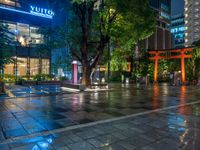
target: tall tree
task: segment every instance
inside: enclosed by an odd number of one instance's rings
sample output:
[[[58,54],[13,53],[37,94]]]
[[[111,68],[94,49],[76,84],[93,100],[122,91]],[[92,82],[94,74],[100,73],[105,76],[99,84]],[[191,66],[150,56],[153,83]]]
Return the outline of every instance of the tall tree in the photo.
[[[193,57],[190,59],[189,60],[186,67],[187,67],[187,73],[190,80],[195,80],[200,77],[200,40],[196,41],[193,44],[194,47],[192,53]]]
[[[147,0],[100,0],[72,0],[73,13],[71,19],[73,19],[73,26],[70,30],[71,39],[73,39],[71,44],[72,54],[81,62],[82,66],[82,84],[87,85],[91,84],[91,76],[96,66],[99,62],[102,56],[107,45],[111,38],[118,42],[114,44],[121,46],[130,43],[135,46],[139,41],[144,39],[153,33],[155,25],[155,14],[150,8]]]
[[[12,63],[13,61],[11,52],[13,48],[14,42],[13,37],[12,39],[13,35],[12,37],[13,34],[9,31],[8,27],[9,26],[3,23],[0,23],[0,75],[4,74],[3,73],[3,69],[4,71],[5,64]]]
[[[87,85],[91,84],[91,77],[97,65],[100,61],[109,42],[112,40],[113,46],[119,48],[126,51],[127,47],[130,52],[139,41],[144,39],[153,33],[156,21],[154,12],[150,8],[147,0],[94,0],[70,0],[71,4],[68,3],[62,0],[55,1],[49,0],[53,7],[53,5],[60,8],[59,10],[68,9],[67,12],[69,20],[67,24],[67,30],[62,30],[65,32],[60,32],[63,34],[62,38],[69,47],[72,54],[82,65],[82,84],[87,86]]]

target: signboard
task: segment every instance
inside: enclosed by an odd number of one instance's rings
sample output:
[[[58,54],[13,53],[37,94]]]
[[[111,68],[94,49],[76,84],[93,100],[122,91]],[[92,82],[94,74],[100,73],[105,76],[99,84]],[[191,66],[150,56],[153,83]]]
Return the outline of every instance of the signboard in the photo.
[[[51,10],[44,8],[42,8],[34,6],[31,5],[30,8],[30,13],[35,15],[44,17],[49,18],[51,18],[52,19],[54,15],[54,12]]]
[[[30,10],[27,11],[26,9],[26,11],[22,9],[11,8],[3,6],[0,6],[0,9],[6,10],[19,13],[30,15],[37,16],[45,18],[52,19],[55,14],[52,10],[47,9],[34,6],[30,6]]]

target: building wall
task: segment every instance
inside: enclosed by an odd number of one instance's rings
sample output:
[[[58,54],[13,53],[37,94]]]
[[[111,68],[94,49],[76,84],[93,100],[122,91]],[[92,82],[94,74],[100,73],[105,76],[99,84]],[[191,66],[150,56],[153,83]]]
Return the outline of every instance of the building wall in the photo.
[[[185,34],[185,46],[187,46],[187,47],[192,45],[192,43],[200,39],[200,1],[198,0],[185,0],[185,31],[186,29]]]
[[[168,49],[172,48],[171,41],[171,34],[169,29],[168,28],[170,24],[171,8],[171,0],[149,0],[149,3],[153,10],[157,11],[158,15],[159,13],[157,20],[157,26],[155,31],[154,34],[147,39],[146,38],[145,44],[146,44],[145,48],[151,50],[164,49]]]
[[[30,69],[30,75],[36,75],[39,71],[39,67],[43,68],[42,69],[42,73],[49,74],[50,70],[50,51],[42,55],[38,53],[36,46],[43,43],[44,39],[43,40],[43,35],[38,32],[41,28],[52,28],[52,21],[54,20],[53,15],[54,12],[50,9],[47,0],[39,1],[41,0],[33,0],[35,1],[29,0],[0,0],[0,22],[8,25],[9,31],[13,33],[13,39],[15,42],[14,49],[10,50],[11,53],[16,60],[14,64],[10,64],[6,65],[4,72],[6,74],[13,74],[22,75],[26,75],[28,70]]]
[[[146,40],[146,49],[151,50],[159,50],[170,49],[172,48],[171,39],[171,34],[169,30],[168,29],[160,28],[162,27],[157,27],[155,33],[147,39]]]
[[[170,28],[171,32],[173,36],[172,40],[172,44],[173,48],[180,48],[184,47],[185,39],[185,28],[184,23],[185,25],[184,19],[184,15],[182,14],[177,14],[179,15],[172,16]]]

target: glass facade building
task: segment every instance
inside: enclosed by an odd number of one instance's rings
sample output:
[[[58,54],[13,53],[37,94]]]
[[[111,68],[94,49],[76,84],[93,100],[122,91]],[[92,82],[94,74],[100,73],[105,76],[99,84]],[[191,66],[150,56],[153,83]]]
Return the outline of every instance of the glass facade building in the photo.
[[[185,0],[185,15],[184,13],[185,19],[185,45],[186,47],[191,46],[192,46],[193,42],[200,40],[200,1],[198,0]]]
[[[185,33],[184,19],[184,15],[182,14],[177,14],[179,15],[172,16],[171,21],[170,29],[173,36],[173,43],[172,43],[174,48],[180,48],[184,47],[185,38],[185,34],[184,31]]]
[[[47,54],[40,55],[36,47],[44,42],[44,36],[38,32],[41,27],[49,28],[51,27],[53,18],[55,14],[49,7],[47,1],[43,1],[37,0],[33,1],[29,0],[0,0],[0,22],[8,25],[9,31],[13,33],[13,38],[16,44],[15,49],[10,51],[14,59],[16,60],[14,64],[7,64],[4,70],[4,74],[13,74],[21,76],[30,75],[35,75],[39,73],[39,70],[41,70],[40,73],[46,74],[50,74],[50,52],[45,53]]]

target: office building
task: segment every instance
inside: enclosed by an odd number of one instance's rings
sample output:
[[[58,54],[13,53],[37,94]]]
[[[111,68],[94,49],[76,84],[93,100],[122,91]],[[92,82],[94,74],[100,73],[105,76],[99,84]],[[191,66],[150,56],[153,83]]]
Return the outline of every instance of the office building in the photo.
[[[145,41],[145,48],[151,50],[164,49],[168,49],[172,48],[171,41],[171,34],[169,28],[168,28],[170,24],[171,12],[171,0],[149,0],[150,7],[158,13],[157,24],[157,26],[154,34],[147,39]]]
[[[192,46],[192,43],[199,40],[200,38],[200,0],[185,0],[185,45],[186,47],[191,46]]]
[[[4,70],[4,74],[9,74],[22,76],[29,75],[35,75],[39,73],[49,74],[50,70],[50,52],[42,53],[42,54],[37,50],[37,46],[43,44],[44,40],[43,35],[39,33],[39,29],[44,28],[50,28],[54,19],[55,14],[53,10],[50,9],[47,1],[33,0],[35,1],[29,0],[0,0],[0,22],[8,25],[9,31],[13,33],[13,38],[16,44],[14,45],[15,49],[11,51],[12,55],[16,60],[14,64],[7,64]]]
[[[184,47],[185,37],[185,28],[184,15],[182,14],[178,14],[173,16],[172,15],[170,28],[172,35],[172,47],[175,48],[180,48]]]

